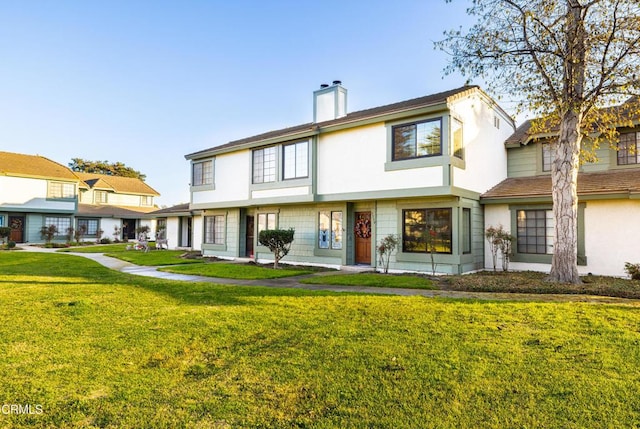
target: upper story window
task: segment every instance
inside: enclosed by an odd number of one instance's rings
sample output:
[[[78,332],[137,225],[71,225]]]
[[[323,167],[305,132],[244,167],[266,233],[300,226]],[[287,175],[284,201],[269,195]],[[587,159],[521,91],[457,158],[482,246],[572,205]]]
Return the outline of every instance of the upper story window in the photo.
[[[151,206],[153,203],[153,197],[151,196],[147,196],[143,195],[142,197],[141,195],[141,205],[144,206]]]
[[[290,144],[283,145],[283,179],[303,178],[308,177],[308,141],[304,141]]]
[[[95,203],[99,204],[100,203],[107,203],[108,201],[108,195],[107,191],[95,191],[95,195],[94,193],[95,199]]]
[[[640,132],[633,132],[629,133],[620,133],[619,139],[617,157],[617,165],[626,165],[637,164],[639,163],[638,148],[638,140],[640,140]]]
[[[451,128],[452,132],[453,150],[453,155],[458,158],[464,159],[464,152],[463,137],[462,122],[454,118],[453,117]]]
[[[425,121],[409,124],[394,126],[392,130],[393,161],[438,155],[442,155],[442,143],[441,134],[442,122],[441,118],[438,118]]]
[[[553,147],[551,143],[542,143],[542,171],[547,172],[551,171],[551,165],[554,158]]]
[[[49,182],[48,197],[51,198],[75,198],[75,184],[71,183],[53,182]]]
[[[253,183],[262,183],[275,182],[277,173],[277,157],[276,146],[270,147],[253,150]]]
[[[192,186],[196,186],[209,185],[213,184],[213,160],[206,160],[208,161],[194,162],[192,168]]]

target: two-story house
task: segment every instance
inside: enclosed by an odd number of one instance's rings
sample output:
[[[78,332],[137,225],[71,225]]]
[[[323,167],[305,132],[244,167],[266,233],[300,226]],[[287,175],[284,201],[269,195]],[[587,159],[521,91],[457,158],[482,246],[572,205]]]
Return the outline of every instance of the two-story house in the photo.
[[[596,152],[597,162],[583,164],[578,175],[578,267],[581,274],[591,273],[605,275],[624,276],[624,262],[640,263],[640,249],[637,245],[637,239],[640,235],[640,225],[634,221],[640,214],[640,146],[640,122],[635,120],[636,128],[619,128],[619,140],[612,144],[602,143]],[[549,271],[553,249],[553,234],[554,220],[552,215],[551,182],[550,176],[552,156],[553,132],[540,135],[530,132],[531,122],[527,121],[521,126],[506,141],[508,177],[483,195],[481,201],[485,208],[485,223],[486,227],[502,225],[516,237],[510,264],[512,269],[524,270]],[[486,266],[491,267],[491,255],[487,252]]]
[[[324,85],[313,93],[314,122],[249,137],[187,155],[192,167],[190,209],[202,211],[193,220],[193,247],[207,255],[228,258],[252,258],[266,261],[273,258],[269,250],[258,243],[258,234],[262,229],[295,228],[294,242],[285,262],[336,266],[361,265],[377,267],[377,243],[390,233],[398,237],[400,244],[390,263],[391,270],[431,271],[431,256],[439,273],[467,272],[484,267],[483,237],[484,221],[480,195],[507,177],[506,154],[503,143],[514,131],[514,121],[478,86],[469,86],[410,100],[351,113],[347,113],[347,91],[338,80],[331,85]]]
[[[7,152],[0,152],[0,226],[8,226],[12,229],[10,239],[18,243],[41,241],[40,230],[44,225],[54,225],[64,234],[69,227],[73,226],[73,216],[76,211],[78,202],[77,195],[79,180],[77,176],[65,166],[39,155],[29,155]]]
[[[161,195],[143,181],[137,178],[125,177],[92,173],[74,172],[80,178],[78,210],[76,214],[78,226],[84,225],[87,231],[86,238],[98,238],[97,233],[102,230],[102,237],[123,239],[121,240],[136,239],[136,228],[148,225],[151,231],[150,236],[153,237],[155,229],[155,220],[146,214],[158,209],[154,204],[154,197]]]

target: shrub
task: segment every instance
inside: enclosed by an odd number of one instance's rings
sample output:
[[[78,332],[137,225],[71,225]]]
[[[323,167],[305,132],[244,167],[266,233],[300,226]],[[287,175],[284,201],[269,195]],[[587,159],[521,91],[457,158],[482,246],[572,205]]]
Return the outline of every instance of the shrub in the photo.
[[[390,257],[397,247],[399,243],[398,238],[393,234],[391,234],[382,239],[379,244],[377,249],[378,251],[380,263],[382,266],[385,274],[389,273],[388,272]]]
[[[9,240],[7,244],[8,248],[11,249],[15,248],[16,246],[16,242],[14,241]]]
[[[85,225],[80,225],[75,231],[74,235],[73,235],[76,242],[79,243],[81,242],[84,235],[86,234],[87,230],[87,226]]]
[[[259,243],[269,248],[269,249],[274,255],[274,269],[278,268],[279,261],[288,254],[292,242],[294,238],[294,229],[283,230],[279,229],[272,230],[264,230],[259,232]]]
[[[625,266],[624,268],[626,273],[630,275],[632,280],[640,280],[640,264],[634,264],[627,262],[625,262]]]
[[[58,228],[54,225],[50,225],[48,226],[42,226],[40,232],[42,240],[43,238],[46,242],[46,244],[50,245],[52,240],[58,232]]]
[[[4,244],[6,240],[6,239],[10,237],[11,229],[10,227],[0,227],[0,238],[2,239],[2,243]]]
[[[103,237],[105,238],[101,238],[99,241],[100,244],[110,244],[113,242],[107,237]]]

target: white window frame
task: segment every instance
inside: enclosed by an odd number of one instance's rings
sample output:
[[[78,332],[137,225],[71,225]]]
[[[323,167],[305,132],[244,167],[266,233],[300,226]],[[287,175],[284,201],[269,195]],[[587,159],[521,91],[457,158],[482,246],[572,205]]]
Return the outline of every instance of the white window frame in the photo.
[[[72,199],[76,197],[76,185],[73,183],[61,182],[50,181],[48,184],[48,197],[58,199]]]

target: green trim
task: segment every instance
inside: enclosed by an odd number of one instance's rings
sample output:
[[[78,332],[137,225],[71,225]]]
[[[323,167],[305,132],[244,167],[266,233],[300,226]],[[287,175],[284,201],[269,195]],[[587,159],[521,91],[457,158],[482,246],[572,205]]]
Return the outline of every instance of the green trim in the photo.
[[[414,158],[385,162],[384,167],[385,171],[394,171],[420,168],[424,168],[448,165],[448,156],[444,155],[434,155],[420,158]]]
[[[548,204],[527,204],[525,205],[509,205],[511,224],[511,232],[516,237],[516,241],[513,246],[513,253],[510,261],[517,262],[535,263],[552,264],[552,254],[538,254],[518,253],[517,246],[517,210],[552,210],[552,205]],[[578,265],[583,266],[587,264],[585,237],[585,213],[586,203],[578,203],[578,247],[577,251]]]

